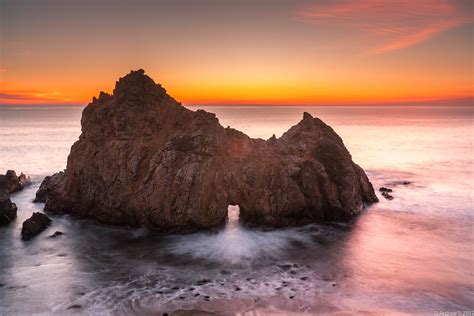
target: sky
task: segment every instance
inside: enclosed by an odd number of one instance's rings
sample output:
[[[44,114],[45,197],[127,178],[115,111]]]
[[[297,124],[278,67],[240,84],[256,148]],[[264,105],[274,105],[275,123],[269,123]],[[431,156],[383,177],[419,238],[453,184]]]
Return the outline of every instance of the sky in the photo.
[[[0,104],[86,104],[101,91],[112,92],[116,80],[133,69],[142,69],[157,82],[161,83],[174,98],[186,104],[383,104],[457,102],[471,103],[474,92],[473,43],[474,1],[460,0],[199,0],[0,0]]]

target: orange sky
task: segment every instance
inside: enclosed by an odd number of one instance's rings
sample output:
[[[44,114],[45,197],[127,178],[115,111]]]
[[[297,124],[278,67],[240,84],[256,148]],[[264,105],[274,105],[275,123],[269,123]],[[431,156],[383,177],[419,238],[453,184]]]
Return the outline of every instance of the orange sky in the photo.
[[[473,88],[472,32],[473,28],[473,2],[466,0],[335,0],[214,1],[172,0],[151,1],[89,0],[0,0],[0,104],[85,104],[101,90],[111,92],[116,80],[133,69],[143,68],[153,78],[164,86],[172,96],[186,104],[342,104],[395,103],[457,99],[472,102]]]

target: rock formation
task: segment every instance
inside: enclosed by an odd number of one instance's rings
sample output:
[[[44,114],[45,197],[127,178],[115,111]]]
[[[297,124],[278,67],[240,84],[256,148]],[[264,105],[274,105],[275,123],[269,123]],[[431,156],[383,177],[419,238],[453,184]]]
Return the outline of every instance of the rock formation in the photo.
[[[160,231],[187,232],[223,225],[226,221],[228,204],[240,206],[240,221],[251,226],[269,226],[274,227],[303,224],[323,220],[342,220],[360,212],[366,205],[377,201],[373,188],[363,170],[353,162],[340,137],[327,124],[305,112],[301,121],[279,138],[273,137],[268,140],[254,139],[235,129],[222,127],[215,115],[202,110],[192,111],[183,107],[141,70],[130,73],[118,81],[112,95],[102,92],[84,109],[82,117],[82,133],[79,139],[71,148],[66,171],[45,179],[38,193],[38,200],[46,202],[45,211],[55,213],[66,213],[115,225],[146,226]]]
[[[32,216],[28,219],[24,221],[22,228],[21,234],[23,240],[28,240],[36,236],[44,230],[50,225],[51,221],[49,217],[44,214],[38,212],[34,212]]]
[[[0,227],[4,226],[8,224],[14,220],[17,216],[17,208],[16,204],[11,201],[9,193],[7,190],[0,190]]]
[[[5,190],[9,192],[9,193],[13,193],[21,190],[27,185],[31,182],[30,177],[27,177],[25,174],[21,173],[19,177],[14,170],[8,170],[5,175],[0,175],[0,190]]]
[[[16,218],[17,214],[17,208],[16,204],[12,202],[10,198],[10,194],[18,191],[22,190],[25,185],[29,184],[30,178],[23,174],[22,172],[20,176],[17,176],[15,170],[8,170],[5,175],[0,175],[0,227],[8,224]]]

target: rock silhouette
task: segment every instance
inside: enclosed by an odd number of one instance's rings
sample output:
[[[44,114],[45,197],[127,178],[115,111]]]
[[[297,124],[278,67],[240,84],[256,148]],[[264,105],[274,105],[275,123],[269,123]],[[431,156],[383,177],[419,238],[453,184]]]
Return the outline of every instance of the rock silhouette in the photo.
[[[188,232],[222,225],[226,222],[228,204],[240,206],[240,221],[250,226],[264,226],[277,227],[302,224],[325,220],[343,220],[360,212],[366,205],[377,201],[374,190],[365,173],[352,159],[342,140],[327,124],[305,112],[299,124],[292,127],[279,138],[273,137],[268,140],[254,139],[235,129],[222,127],[214,114],[202,110],[190,111],[171,97],[142,70],[137,70],[118,80],[112,95],[102,92],[84,109],[82,117],[82,133],[79,139],[71,148],[66,171],[45,179],[38,193],[37,199],[45,202],[45,212],[66,213],[115,225],[146,226],[159,231],[174,232]]]

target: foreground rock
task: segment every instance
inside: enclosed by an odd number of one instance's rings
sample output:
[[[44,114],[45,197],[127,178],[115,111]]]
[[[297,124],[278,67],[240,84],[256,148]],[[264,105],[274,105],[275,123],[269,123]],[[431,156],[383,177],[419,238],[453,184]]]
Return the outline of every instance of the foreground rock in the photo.
[[[51,221],[49,217],[44,214],[38,212],[34,212],[32,216],[23,223],[21,234],[23,240],[28,240],[36,236],[43,231],[50,225]]]
[[[139,70],[131,73],[118,81],[112,95],[101,92],[82,112],[82,136],[71,148],[66,171],[45,179],[38,193],[37,199],[45,202],[45,212],[66,213],[115,225],[146,226],[161,231],[186,232],[223,225],[226,221],[228,204],[239,205],[241,221],[252,226],[269,226],[274,227],[303,224],[323,220],[343,220],[360,212],[366,205],[377,201],[373,188],[363,170],[353,162],[341,139],[333,129],[308,113],[304,113],[303,119],[279,138],[273,137],[268,140],[254,139],[235,129],[222,127],[214,114],[201,110],[195,112],[187,109],[170,97],[163,88]]]
[[[8,224],[14,220],[17,216],[17,208],[16,204],[11,201],[9,191],[5,190],[0,190],[0,227],[4,226]]]

